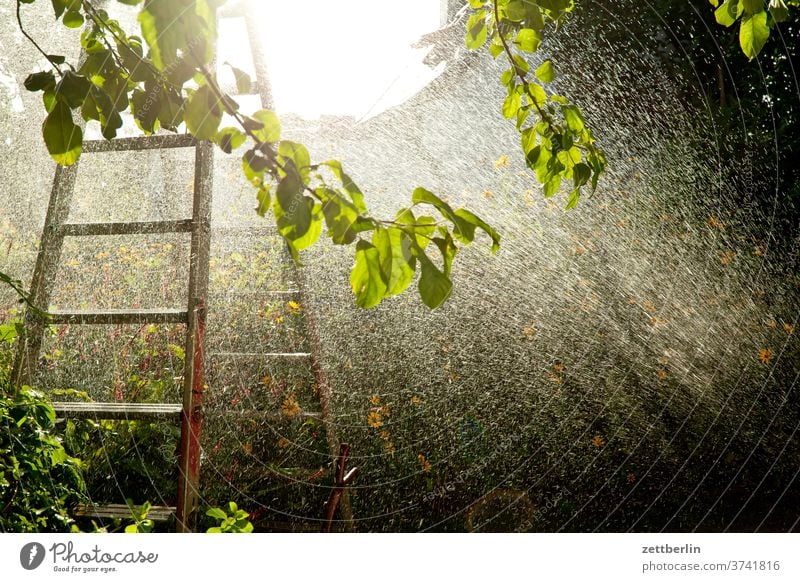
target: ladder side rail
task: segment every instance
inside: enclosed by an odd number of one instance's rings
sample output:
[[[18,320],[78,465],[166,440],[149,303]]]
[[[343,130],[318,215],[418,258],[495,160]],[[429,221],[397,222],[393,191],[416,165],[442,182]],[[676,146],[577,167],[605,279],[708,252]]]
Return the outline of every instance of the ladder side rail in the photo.
[[[62,226],[67,221],[71,202],[74,192],[78,162],[70,166],[57,165],[32,279],[30,295],[31,304],[40,310],[47,312],[62,252],[63,242]],[[19,343],[12,373],[12,381],[16,391],[20,387],[31,383],[40,352],[44,333],[47,323],[46,318],[27,308],[24,319],[24,334]]]
[[[335,461],[339,457],[340,443],[336,429],[331,419],[331,408],[332,392],[329,380],[320,360],[322,348],[315,315],[312,307],[308,301],[306,280],[302,268],[297,266],[287,246],[284,246],[283,253],[284,261],[294,266],[300,300],[305,313],[307,334],[309,343],[311,369],[318,389],[323,423],[325,427],[328,446],[331,459]],[[247,34],[255,70],[256,84],[263,108],[271,110],[274,106],[269,76],[258,26],[252,15],[253,9],[249,1],[243,4]],[[339,503],[346,531],[353,531],[353,516],[348,493],[345,487]]]
[[[177,519],[177,531],[192,531],[194,514],[199,494],[200,435],[202,428],[202,402],[204,387],[204,337],[206,310],[206,297],[208,290],[210,251],[211,202],[213,183],[213,143],[201,142],[196,147],[193,211],[193,228],[191,237],[190,266],[188,292],[188,318],[186,340],[183,394],[183,410],[181,416],[181,436],[179,456],[179,473]]]

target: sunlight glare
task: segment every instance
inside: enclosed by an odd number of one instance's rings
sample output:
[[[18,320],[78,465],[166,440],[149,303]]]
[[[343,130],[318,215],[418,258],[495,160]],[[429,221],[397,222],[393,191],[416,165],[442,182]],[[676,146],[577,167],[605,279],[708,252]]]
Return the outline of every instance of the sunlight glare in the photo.
[[[421,62],[428,50],[410,48],[421,36],[439,27],[440,5],[439,0],[406,0],[401,3],[371,0],[307,0],[303,2],[287,2],[283,0],[266,0],[258,3],[263,33],[263,42],[277,113],[293,112],[309,119],[323,115],[349,115],[357,119],[372,116],[411,97],[440,73],[442,68],[432,69]]]

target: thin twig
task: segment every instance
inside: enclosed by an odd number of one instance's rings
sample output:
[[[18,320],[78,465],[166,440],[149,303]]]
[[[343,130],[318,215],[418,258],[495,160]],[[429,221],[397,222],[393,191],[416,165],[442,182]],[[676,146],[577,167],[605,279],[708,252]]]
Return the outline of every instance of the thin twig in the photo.
[[[21,0],[16,0],[16,16],[19,28],[21,32],[46,59],[58,74],[59,76],[63,76],[62,72],[53,60],[29,34],[28,34],[23,25],[21,17]]]

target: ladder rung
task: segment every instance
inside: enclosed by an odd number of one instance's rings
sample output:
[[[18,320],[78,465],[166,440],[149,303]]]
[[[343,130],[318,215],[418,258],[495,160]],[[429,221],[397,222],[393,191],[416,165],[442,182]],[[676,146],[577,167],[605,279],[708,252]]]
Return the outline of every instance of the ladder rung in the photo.
[[[322,419],[322,414],[319,412],[301,411],[294,415],[290,418],[280,412],[268,411],[262,411],[250,409],[246,410],[235,410],[225,409],[205,408],[204,411],[207,418],[209,415],[226,417],[231,416],[239,418],[265,420],[276,422],[298,418],[311,419]]]
[[[134,151],[170,148],[191,147],[197,145],[197,141],[191,136],[187,134],[167,134],[163,135],[157,135],[115,139],[109,140],[88,140],[83,142],[83,153],[94,153],[114,151]]]
[[[187,310],[179,309],[145,309],[143,310],[117,310],[95,311],[56,311],[50,312],[50,322],[57,324],[135,324],[158,323],[187,323]]]
[[[238,358],[245,359],[288,359],[297,360],[310,358],[312,354],[304,352],[298,352],[292,353],[288,352],[266,353],[236,352],[215,352],[208,354],[208,357],[217,358],[234,359]]]
[[[145,234],[180,233],[192,232],[193,222],[190,218],[182,220],[160,221],[128,222],[90,223],[72,223],[62,225],[60,233],[64,236],[122,235]]]
[[[162,419],[166,416],[179,416],[182,411],[182,404],[152,403],[129,403],[107,402],[54,402],[53,407],[57,414],[62,417],[113,420],[143,420],[152,419],[157,420]]]
[[[85,517],[101,519],[113,519],[117,518],[121,519],[132,518],[131,512],[128,506],[124,504],[104,504],[100,505],[94,504],[86,505],[82,504],[77,506],[73,513],[77,517]],[[152,506],[147,514],[147,518],[158,522],[168,521],[175,514],[176,508],[169,506]]]

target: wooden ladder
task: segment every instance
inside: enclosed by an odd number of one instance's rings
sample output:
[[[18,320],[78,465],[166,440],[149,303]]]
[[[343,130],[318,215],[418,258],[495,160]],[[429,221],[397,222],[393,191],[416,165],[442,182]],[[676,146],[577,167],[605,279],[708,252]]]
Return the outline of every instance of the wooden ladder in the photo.
[[[202,421],[202,403],[204,384],[204,360],[203,341],[209,273],[213,147],[210,142],[198,141],[187,135],[157,135],[124,139],[84,141],[83,155],[105,152],[138,151],[171,148],[195,148],[192,217],[179,220],[136,222],[68,223],[79,163],[66,167],[57,166],[32,281],[30,302],[44,312],[48,309],[66,237],[184,233],[191,234],[187,307],[183,309],[159,309],[77,310],[51,311],[47,319],[30,309],[25,314],[25,333],[19,344],[12,375],[15,386],[31,384],[39,359],[45,327],[50,324],[103,325],[138,324],[184,324],[186,328],[185,349],[186,358],[183,379],[182,404],[154,403],[54,402],[55,411],[62,417],[122,420],[180,421],[179,470],[178,502],[176,508],[157,508],[153,514],[162,516],[175,511],[179,531],[189,530],[198,495],[200,451],[199,440]],[[104,510],[84,507],[79,513],[102,515],[116,511],[112,505]],[[120,506],[117,512],[127,515],[127,507]]]
[[[184,233],[191,234],[190,261],[187,304],[186,309],[62,310],[49,312],[48,318],[30,309],[25,314],[25,331],[18,345],[12,376],[15,386],[31,385],[39,360],[45,328],[52,324],[99,325],[141,324],[186,324],[182,403],[54,402],[54,407],[59,417],[79,419],[135,420],[180,422],[178,498],[176,507],[156,506],[151,509],[150,518],[164,521],[175,515],[177,531],[192,531],[199,492],[205,365],[207,357],[204,347],[209,279],[213,174],[213,144],[181,133],[110,140],[86,140],[82,154],[186,148],[195,148],[192,216],[177,220],[134,222],[68,223],[79,163],[56,169],[38,254],[31,283],[30,302],[43,312],[48,311],[66,237]],[[320,344],[316,321],[307,298],[307,288],[303,274],[284,245],[281,259],[293,269],[297,290],[265,292],[278,298],[298,299],[304,307],[309,352],[243,353],[217,353],[212,356],[222,358],[256,358],[304,361],[313,373],[320,403],[320,413],[303,413],[322,420],[332,463],[339,455],[340,443],[330,419],[331,389],[320,361]],[[245,2],[220,17],[243,17],[246,23],[256,75],[256,87],[263,108],[272,108],[271,92],[256,25]],[[130,510],[125,504],[80,506],[75,515],[101,518],[130,517]],[[339,503],[344,529],[351,529],[353,519],[345,490]],[[226,229],[244,234],[276,233],[275,227]]]

